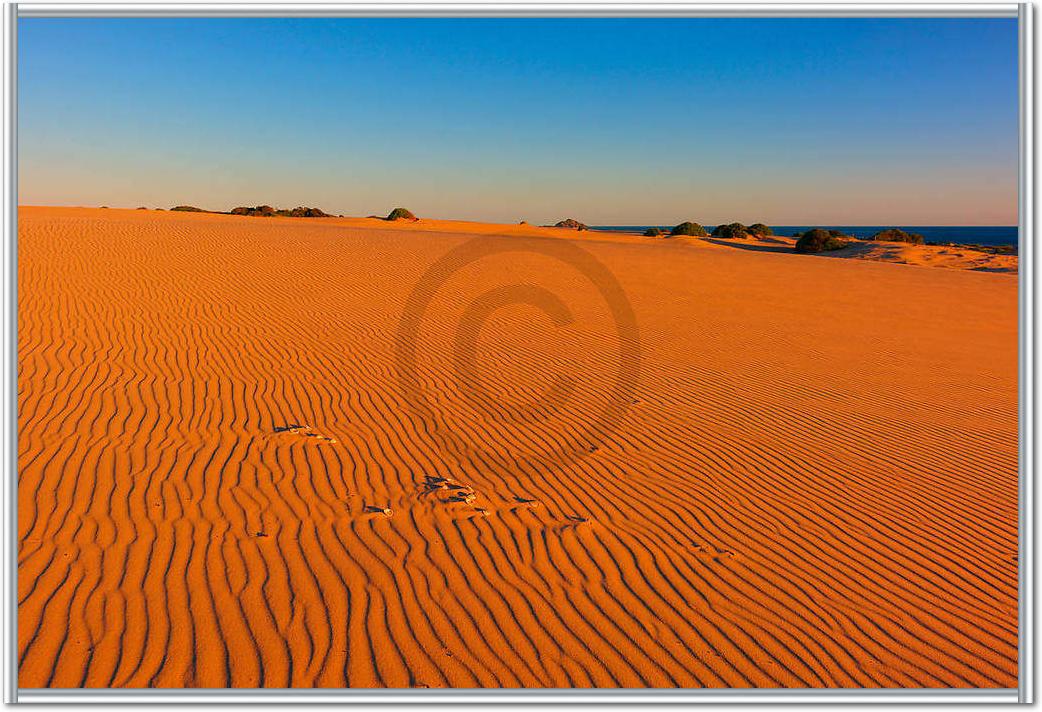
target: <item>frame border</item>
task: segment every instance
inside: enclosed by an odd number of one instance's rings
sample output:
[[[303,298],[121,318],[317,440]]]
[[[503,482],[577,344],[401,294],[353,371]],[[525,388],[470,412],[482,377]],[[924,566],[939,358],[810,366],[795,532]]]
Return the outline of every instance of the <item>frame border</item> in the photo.
[[[467,0],[460,2],[387,2],[286,4],[170,3],[146,5],[130,3],[10,3],[2,17],[4,78],[3,145],[6,160],[3,180],[4,242],[0,260],[9,285],[0,295],[1,349],[11,358],[0,385],[8,427],[0,429],[0,457],[9,467],[8,479],[0,497],[8,525],[3,528],[2,569],[0,574],[5,602],[1,624],[7,662],[3,670],[3,703],[182,703],[430,703],[441,704],[636,703],[647,704],[764,702],[987,703],[1034,703],[1034,437],[1035,431],[1034,334],[1034,9],[1032,3],[901,3],[671,2],[514,2]],[[1019,254],[1019,446],[1018,689],[945,690],[798,689],[584,690],[416,690],[214,689],[126,690],[20,689],[17,685],[17,269],[18,144],[17,139],[17,27],[19,19],[43,17],[742,17],[1004,17],[1018,20],[1019,152],[1018,250]]]

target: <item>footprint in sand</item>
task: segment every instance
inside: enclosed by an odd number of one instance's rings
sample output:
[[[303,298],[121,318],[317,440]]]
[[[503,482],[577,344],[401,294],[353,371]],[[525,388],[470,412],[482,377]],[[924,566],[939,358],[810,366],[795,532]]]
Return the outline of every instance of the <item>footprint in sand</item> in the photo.
[[[278,426],[274,428],[274,433],[279,434],[286,433],[311,438],[321,442],[334,443],[338,441],[334,438],[325,436],[313,430],[310,426],[302,424],[288,424],[284,426]]]
[[[423,484],[424,488],[420,494],[428,494],[445,490],[448,496],[439,500],[442,504],[450,504],[457,503],[473,505],[478,496],[473,487],[439,476],[426,475]],[[486,508],[472,506],[473,511],[482,516],[488,516],[489,512]]]
[[[392,516],[392,511],[390,507],[382,507],[375,505],[366,504],[363,505],[363,512],[371,514],[382,514],[387,517]]]
[[[532,510],[543,505],[536,499],[516,495],[512,495],[509,500],[514,504],[508,508],[510,512],[515,513],[525,510]]]
[[[469,491],[461,491],[444,500],[446,503],[451,502],[459,502],[469,504],[473,503],[476,498],[476,493]]]
[[[735,552],[729,549],[717,549],[711,546],[696,545],[694,548],[695,553],[698,558],[708,561],[719,561],[725,559],[733,558],[736,556]]]

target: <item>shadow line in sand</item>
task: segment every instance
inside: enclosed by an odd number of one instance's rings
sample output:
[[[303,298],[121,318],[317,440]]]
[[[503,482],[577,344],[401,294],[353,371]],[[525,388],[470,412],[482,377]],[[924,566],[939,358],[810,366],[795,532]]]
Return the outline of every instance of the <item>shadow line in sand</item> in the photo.
[[[765,245],[761,243],[751,244],[743,244],[717,238],[706,238],[705,241],[717,245],[744,250],[760,252],[773,252],[778,253],[795,254],[791,246],[779,244],[777,245]]]

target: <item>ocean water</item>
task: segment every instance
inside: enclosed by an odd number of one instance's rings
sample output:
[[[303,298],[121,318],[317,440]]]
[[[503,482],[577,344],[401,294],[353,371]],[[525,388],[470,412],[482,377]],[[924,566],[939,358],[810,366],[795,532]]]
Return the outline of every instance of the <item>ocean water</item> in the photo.
[[[921,233],[927,242],[992,245],[1015,245],[1018,241],[1018,226],[849,226],[815,225],[813,226],[771,226],[775,234],[783,236],[791,236],[796,233],[805,231],[813,227],[821,227],[827,229],[835,229],[855,237],[866,238],[888,227],[898,227],[909,232]],[[667,232],[674,226],[590,226],[595,230],[616,231],[642,233],[650,227],[659,227]],[[710,231],[716,226],[705,225],[706,229]]]

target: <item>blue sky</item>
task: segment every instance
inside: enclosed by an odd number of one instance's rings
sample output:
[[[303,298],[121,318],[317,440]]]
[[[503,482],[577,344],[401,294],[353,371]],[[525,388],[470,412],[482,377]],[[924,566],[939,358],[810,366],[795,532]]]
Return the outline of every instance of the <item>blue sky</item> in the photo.
[[[1014,19],[51,19],[19,20],[19,128],[20,204],[164,206],[186,203],[223,211],[240,204],[307,205],[350,215],[383,213],[400,204],[428,217],[543,222],[571,216],[592,224],[759,221],[775,224],[1016,224],[1017,179],[1017,54]]]

